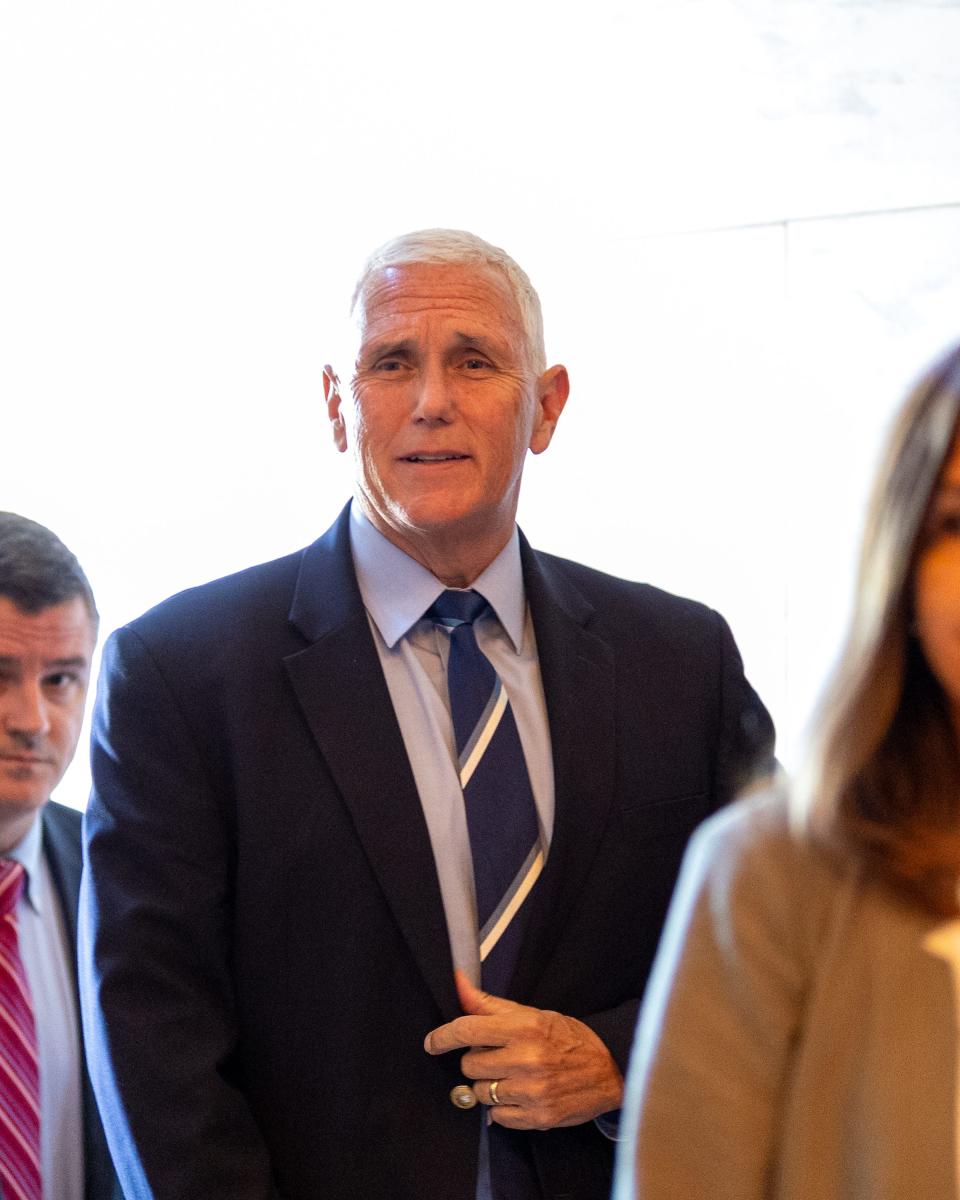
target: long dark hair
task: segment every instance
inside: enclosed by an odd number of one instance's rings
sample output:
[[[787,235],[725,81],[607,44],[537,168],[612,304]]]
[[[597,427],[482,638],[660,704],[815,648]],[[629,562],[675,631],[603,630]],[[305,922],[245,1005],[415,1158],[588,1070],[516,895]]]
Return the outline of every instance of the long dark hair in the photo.
[[[927,518],[946,461],[957,438],[960,412],[960,344],[922,376],[896,419],[868,511],[853,618],[846,647],[818,715],[809,763],[797,791],[798,813],[815,835],[859,861],[869,872],[938,914],[957,915],[957,883],[960,876],[960,750],[944,693],[931,671],[913,629],[913,586],[917,561],[923,547]]]

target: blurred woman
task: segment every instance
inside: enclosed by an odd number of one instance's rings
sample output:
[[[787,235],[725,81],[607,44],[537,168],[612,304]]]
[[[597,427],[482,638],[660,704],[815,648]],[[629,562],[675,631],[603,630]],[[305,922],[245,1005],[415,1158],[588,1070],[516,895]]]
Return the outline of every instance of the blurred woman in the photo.
[[[630,1073],[615,1194],[617,1200],[957,1200],[960,949],[960,346],[924,376],[898,417],[869,511],[852,630],[821,712],[807,773],[789,792],[782,784],[744,798],[703,825],[690,844],[641,1015]]]

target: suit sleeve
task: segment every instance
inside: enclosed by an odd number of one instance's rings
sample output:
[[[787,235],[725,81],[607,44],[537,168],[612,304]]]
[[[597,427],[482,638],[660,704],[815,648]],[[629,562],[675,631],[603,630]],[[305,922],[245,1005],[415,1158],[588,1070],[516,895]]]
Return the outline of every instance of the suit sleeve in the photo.
[[[82,1012],[90,1073],[120,1181],[129,1200],[172,1200],[194,1195],[209,1200],[272,1200],[276,1196],[267,1152],[232,1070],[238,1031],[230,972],[230,844],[227,814],[221,809],[191,730],[160,670],[135,632],[121,629],[106,644],[95,712],[92,750],[93,792],[85,820],[85,868],[81,895],[80,946]]]
[[[750,802],[725,811],[706,824],[690,843],[644,1001],[621,1124],[623,1136],[615,1200],[760,1200],[769,1194],[779,1116],[810,968],[810,938],[797,914],[817,906],[808,868],[786,832],[770,820],[771,812]]]
[[[714,793],[716,808],[726,804],[759,778],[771,775],[775,768],[774,748],[775,736],[773,722],[766,708],[744,674],[742,659],[726,621],[718,614],[714,614],[720,627],[721,677],[721,696],[720,701],[721,731],[718,747]]]
[[[735,798],[737,794],[758,778],[771,774],[774,769],[774,727],[769,713],[745,676],[741,656],[726,621],[716,612],[710,615],[716,624],[718,652],[714,674],[717,684],[717,738],[713,752],[713,782],[710,811],[719,809]],[[588,1017],[586,1022],[605,1044],[624,1075],[629,1062],[641,999],[633,998],[611,1010]]]

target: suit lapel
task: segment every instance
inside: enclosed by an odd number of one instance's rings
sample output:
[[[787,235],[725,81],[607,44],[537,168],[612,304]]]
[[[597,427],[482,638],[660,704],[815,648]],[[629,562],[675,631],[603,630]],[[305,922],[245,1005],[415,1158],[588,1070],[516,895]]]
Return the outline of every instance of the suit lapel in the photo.
[[[459,1015],[446,923],[429,836],[409,762],[353,572],[346,510],[334,527],[305,553],[289,618],[310,644],[284,661],[304,716],[349,810],[366,853],[413,956],[444,1017]],[[614,658],[612,648],[586,628],[594,609],[570,582],[520,538],[525,584],[535,631],[551,736],[555,791],[554,830],[546,867],[533,895],[512,995],[520,999],[528,995],[554,950],[593,863],[614,794]]]
[[[520,1000],[527,998],[557,945],[571,910],[582,891],[607,821],[614,793],[615,735],[614,656],[610,646],[586,628],[594,610],[587,600],[521,537],[521,549],[527,598],[533,621],[551,736],[555,795],[554,829],[546,866],[534,893],[511,995]]]
[[[78,832],[75,825],[72,829],[66,821],[74,815],[63,813],[59,807],[50,801],[42,813],[42,847],[59,899],[72,952],[71,968],[76,975],[76,938],[78,901],[82,861]]]
[[[284,660],[298,702],[349,811],[366,854],[412,954],[445,1019],[460,1013],[453,982],[453,968],[441,895],[429,835],[415,783],[354,574],[350,552],[347,509],[326,536],[305,551],[289,619],[311,644]]]

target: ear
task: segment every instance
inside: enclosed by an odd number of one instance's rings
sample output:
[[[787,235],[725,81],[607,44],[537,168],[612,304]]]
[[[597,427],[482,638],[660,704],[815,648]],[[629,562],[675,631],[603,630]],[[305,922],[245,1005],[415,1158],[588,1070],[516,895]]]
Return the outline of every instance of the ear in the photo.
[[[331,425],[334,442],[339,452],[345,452],[347,448],[346,428],[341,410],[341,397],[339,380],[332,366],[326,364],[323,370],[323,386],[329,421]]]
[[[539,377],[536,383],[536,408],[534,425],[529,445],[532,452],[539,455],[550,443],[556,426],[569,395],[569,380],[566,368],[560,364],[550,368]]]

